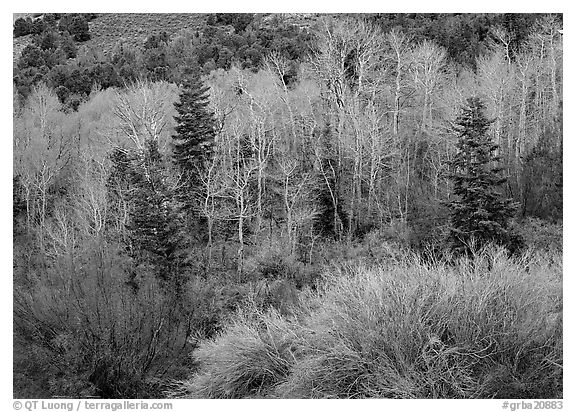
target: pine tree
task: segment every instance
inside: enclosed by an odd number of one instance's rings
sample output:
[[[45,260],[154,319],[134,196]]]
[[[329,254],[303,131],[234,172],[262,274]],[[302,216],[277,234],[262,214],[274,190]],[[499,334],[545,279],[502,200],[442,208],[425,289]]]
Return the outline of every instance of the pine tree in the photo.
[[[479,98],[474,97],[468,99],[465,106],[456,121],[455,129],[459,137],[457,145],[458,152],[450,165],[452,171],[450,176],[454,184],[454,193],[457,198],[449,203],[452,225],[450,239],[453,250],[457,253],[471,254],[474,248],[482,246],[490,242],[506,246],[512,251],[516,249],[520,242],[519,237],[510,231],[509,222],[515,213],[517,206],[513,201],[502,194],[500,188],[506,179],[501,176],[502,168],[497,165],[500,159],[496,153],[499,147],[492,142],[487,132],[492,121],[486,118],[483,105]]]
[[[173,161],[178,167],[184,178],[185,183],[182,187],[179,194],[187,209],[192,208],[192,195],[200,183],[199,175],[203,172],[205,161],[211,158],[213,154],[214,140],[216,131],[214,114],[208,107],[209,102],[208,87],[203,86],[198,72],[187,69],[181,89],[179,102],[174,104],[178,114],[175,118],[177,124],[175,128],[176,133],[173,137]]]

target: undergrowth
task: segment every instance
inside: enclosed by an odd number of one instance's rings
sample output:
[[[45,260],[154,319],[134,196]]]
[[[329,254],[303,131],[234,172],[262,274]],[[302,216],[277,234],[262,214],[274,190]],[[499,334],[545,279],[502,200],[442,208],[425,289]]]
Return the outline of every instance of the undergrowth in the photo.
[[[192,355],[199,363],[199,371],[179,386],[172,395],[200,398],[238,398],[261,397],[286,398],[546,398],[562,396],[562,263],[560,254],[528,253],[518,258],[509,258],[502,250],[485,250],[473,260],[462,260],[455,264],[442,261],[424,263],[415,256],[406,256],[401,260],[382,262],[379,267],[343,266],[325,274],[324,286],[315,291],[301,292],[297,313],[282,316],[274,309],[264,312],[255,305],[245,307],[216,338],[203,341]]]

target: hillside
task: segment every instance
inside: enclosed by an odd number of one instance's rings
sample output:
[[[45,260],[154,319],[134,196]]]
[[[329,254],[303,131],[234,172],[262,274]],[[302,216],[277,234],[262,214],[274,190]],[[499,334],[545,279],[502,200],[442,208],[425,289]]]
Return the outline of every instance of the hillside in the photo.
[[[206,15],[200,14],[166,13],[159,14],[143,13],[126,13],[124,14],[101,14],[89,23],[91,39],[83,44],[89,47],[95,46],[96,49],[106,53],[112,49],[121,39],[135,46],[140,46],[149,35],[160,33],[165,30],[170,36],[184,29],[200,29],[205,21]],[[22,51],[31,41],[33,35],[27,35],[13,39],[13,59],[16,60],[20,55]],[[23,14],[15,14],[13,20],[19,17],[27,17]]]
[[[158,34],[164,31],[171,36],[184,29],[197,30],[202,30],[206,22],[207,14],[163,13],[126,13],[122,14],[113,13],[99,14],[97,18],[89,22],[91,39],[83,44],[89,47],[94,46],[98,50],[107,54],[121,39],[134,46],[141,46],[146,38],[152,34]],[[281,14],[276,16],[288,23],[304,28],[310,27],[318,17],[314,14]],[[13,39],[13,57],[15,61],[26,45],[30,44],[32,36],[28,35]],[[13,20],[19,17],[29,16],[24,14],[14,14]],[[270,20],[265,18],[264,21]]]
[[[197,14],[167,13],[160,14],[140,13],[131,13],[129,14],[101,14],[97,18],[90,22],[90,28],[91,40],[85,43],[88,46],[94,46],[105,53],[111,50],[116,43],[121,39],[135,46],[141,45],[148,36],[152,34],[157,34],[164,31],[171,35],[176,33],[183,29],[197,29],[201,28],[207,15]]]

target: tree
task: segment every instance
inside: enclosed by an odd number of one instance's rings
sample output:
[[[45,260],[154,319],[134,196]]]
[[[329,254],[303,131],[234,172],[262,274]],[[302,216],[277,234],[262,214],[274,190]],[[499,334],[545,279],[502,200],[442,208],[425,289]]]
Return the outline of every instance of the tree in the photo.
[[[32,67],[37,67],[39,68],[45,64],[44,56],[41,49],[35,45],[31,44],[26,46],[23,50],[17,63],[17,66],[21,69]]]
[[[174,117],[177,124],[175,128],[176,133],[173,137],[173,160],[181,172],[185,182],[179,195],[180,195],[186,209],[190,210],[194,202],[191,196],[196,188],[201,185],[200,176],[204,169],[205,161],[212,157],[214,146],[214,140],[216,131],[214,114],[208,107],[209,101],[208,88],[203,86],[198,71],[193,71],[189,69],[181,88],[180,99],[175,105],[178,115]]]
[[[137,159],[131,167],[130,174],[131,178],[129,222],[127,228],[133,256],[141,263],[152,265],[155,274],[160,280],[168,283],[176,293],[180,292],[186,280],[182,275],[186,262],[184,254],[187,246],[187,242],[181,231],[182,223],[173,194],[174,188],[167,173],[163,157],[158,148],[158,141],[149,139],[145,143],[145,151],[137,153]]]
[[[107,217],[109,226],[115,230],[115,237],[119,234],[124,235],[125,229],[128,219],[130,180],[130,170],[131,160],[128,151],[119,147],[115,147],[109,156],[110,157],[111,165],[106,184],[107,205],[110,211]]]
[[[557,221],[562,220],[563,204],[563,176],[562,141],[559,147],[554,143],[557,138],[553,134],[563,132],[554,132],[552,127],[548,127],[539,139],[537,144],[526,156],[523,171],[522,181],[524,196],[522,206],[522,215]],[[560,129],[562,122],[559,118]]]
[[[14,23],[13,34],[15,38],[17,37],[24,36],[29,34],[31,29],[31,23],[30,19],[19,18],[17,19],[16,19]]]
[[[14,122],[14,172],[19,178],[26,209],[26,230],[37,229],[38,237],[41,246],[44,228],[54,204],[55,187],[62,178],[62,173],[70,162],[72,156],[73,144],[69,136],[63,131],[63,116],[58,99],[46,85],[42,84],[33,90],[22,113]]]
[[[495,153],[499,146],[490,140],[487,132],[491,122],[484,114],[484,106],[479,98],[473,97],[468,99],[455,124],[455,129],[459,137],[457,145],[458,152],[450,165],[452,169],[451,178],[454,183],[454,193],[457,197],[449,203],[452,223],[450,238],[453,250],[458,253],[470,254],[475,248],[491,242],[505,246],[514,252],[521,239],[509,230],[509,221],[515,213],[516,205],[512,200],[503,196],[498,189],[506,180],[499,176],[502,169],[496,164],[501,160]]]
[[[409,66],[409,59],[408,59],[410,43],[410,38],[404,34],[401,30],[393,29],[387,34],[386,38],[390,46],[391,52],[391,59],[394,65],[394,93],[393,116],[393,124],[392,126],[394,135],[397,135],[399,131],[400,116],[401,108],[401,99],[406,92],[402,91],[406,88],[405,71],[406,73]]]
[[[175,99],[175,91],[172,86],[164,82],[153,83],[148,81],[137,81],[125,90],[115,92],[115,96],[113,108],[113,114],[116,120],[111,124],[121,139],[120,144],[127,139],[132,146],[144,152],[146,140],[154,140],[158,141],[159,150],[165,154],[170,138],[169,133],[165,131],[170,115],[169,111],[172,106],[170,102]]]
[[[319,180],[317,197],[318,199],[318,215],[315,221],[315,230],[326,237],[335,237],[340,239],[343,233],[347,232],[348,215],[342,206],[343,200],[341,196],[339,179],[342,174],[335,159],[330,125],[326,125],[318,139],[315,149],[315,154],[319,171],[317,179]]]
[[[413,82],[414,88],[421,97],[421,102],[422,112],[420,128],[421,130],[425,129],[432,117],[434,95],[441,82],[442,70],[446,61],[446,53],[444,49],[429,41],[424,41],[411,52],[410,71],[413,77]]]
[[[72,20],[69,26],[68,25],[68,30],[73,37],[74,37],[75,41],[80,42],[86,41],[90,39],[89,28],[88,21],[84,17],[80,16],[74,16]]]
[[[32,21],[30,28],[30,33],[33,34],[39,35],[45,30],[46,26],[42,19],[38,18]]]
[[[67,58],[75,58],[77,54],[77,47],[71,36],[67,32],[60,35],[58,44],[58,48],[59,48],[65,53]]]

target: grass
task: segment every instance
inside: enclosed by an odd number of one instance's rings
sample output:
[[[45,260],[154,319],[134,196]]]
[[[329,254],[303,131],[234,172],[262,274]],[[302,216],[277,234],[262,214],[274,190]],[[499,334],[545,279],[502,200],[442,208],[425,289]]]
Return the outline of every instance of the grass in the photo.
[[[562,396],[562,263],[560,255],[531,253],[513,260],[500,251],[493,250],[484,252],[472,262],[423,264],[416,258],[407,256],[401,261],[386,263],[377,268],[351,267],[327,273],[323,290],[303,293],[299,314],[285,318],[274,311],[265,313],[246,309],[216,338],[202,342],[194,355],[199,364],[199,372],[181,384],[178,394],[185,397],[218,398],[272,397],[279,398],[543,398]]]

